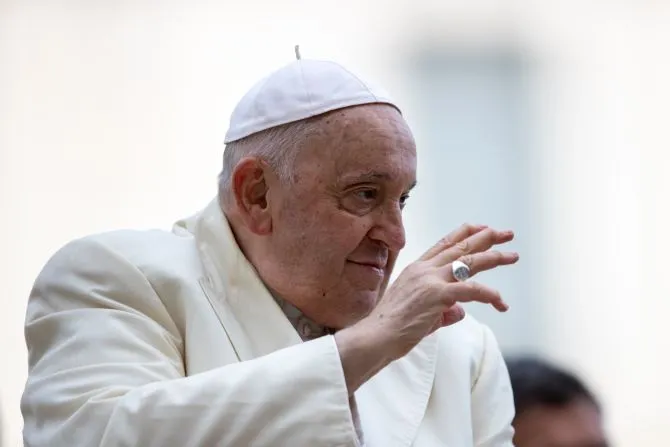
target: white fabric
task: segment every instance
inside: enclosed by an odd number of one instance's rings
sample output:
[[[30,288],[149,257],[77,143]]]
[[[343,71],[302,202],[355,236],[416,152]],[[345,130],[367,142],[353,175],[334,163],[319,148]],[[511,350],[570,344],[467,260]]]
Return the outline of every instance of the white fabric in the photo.
[[[334,337],[329,335],[304,343],[242,253],[215,199],[202,213],[178,223],[172,233],[161,231],[116,231],[73,241],[57,252],[38,276],[28,304],[25,336],[29,352],[29,375],[22,401],[25,447],[118,446],[167,447],[359,446],[343,371]],[[513,398],[506,369],[491,331],[468,316],[464,321],[443,329],[422,341],[408,355],[389,365],[364,385],[355,395],[367,447],[428,447],[443,446],[512,447]]]
[[[243,97],[235,108],[231,116],[230,123],[224,142],[229,143],[266,129],[316,116],[331,111],[351,106],[376,103],[388,104],[400,109],[383,89],[363,80],[336,62],[300,59],[286,65],[255,84]]]
[[[316,323],[303,314],[300,310],[285,300],[275,296],[274,298],[303,341],[310,341],[333,333],[332,330]],[[350,396],[349,400],[352,417],[358,439],[362,447],[364,447],[364,435],[361,424],[355,396]]]

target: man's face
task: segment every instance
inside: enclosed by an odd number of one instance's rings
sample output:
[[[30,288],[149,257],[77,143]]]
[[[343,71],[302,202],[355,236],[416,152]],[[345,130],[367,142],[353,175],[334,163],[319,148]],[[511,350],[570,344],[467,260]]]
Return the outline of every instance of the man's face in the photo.
[[[373,105],[349,108],[329,114],[320,120],[320,132],[311,138],[298,155],[294,181],[287,185],[275,183],[267,190],[272,216],[272,228],[265,250],[268,254],[262,266],[264,281],[279,295],[288,299],[316,322],[335,328],[345,327],[357,321],[369,313],[386,287],[398,254],[406,243],[401,211],[416,178],[416,150],[410,131],[399,113],[389,106]]]
[[[514,442],[517,447],[603,447],[607,446],[600,413],[596,406],[585,399],[579,399],[561,407],[553,407],[537,405],[522,412],[514,421],[515,433]]]

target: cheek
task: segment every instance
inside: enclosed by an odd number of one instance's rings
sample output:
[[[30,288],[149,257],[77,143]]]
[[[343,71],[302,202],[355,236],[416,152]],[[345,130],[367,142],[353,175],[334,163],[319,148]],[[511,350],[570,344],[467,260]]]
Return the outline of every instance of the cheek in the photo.
[[[352,253],[365,239],[370,229],[370,227],[365,217],[354,216],[338,209],[336,212],[329,213],[317,222],[322,236],[322,241],[324,246],[332,247],[334,251],[340,252],[344,258]]]
[[[330,210],[312,206],[311,208],[289,209],[282,210],[281,218],[277,223],[276,228],[281,244],[277,249],[293,254],[306,270],[330,270],[332,274],[339,274],[345,260],[361,243],[365,238],[369,229],[364,218],[353,216],[340,210]]]

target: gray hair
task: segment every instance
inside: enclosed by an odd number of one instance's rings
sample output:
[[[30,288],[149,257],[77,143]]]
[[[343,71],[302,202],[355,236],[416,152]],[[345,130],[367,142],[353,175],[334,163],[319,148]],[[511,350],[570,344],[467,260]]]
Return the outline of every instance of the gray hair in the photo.
[[[219,175],[219,197],[222,204],[232,191],[232,174],[238,163],[245,157],[258,157],[264,160],[271,167],[282,182],[289,183],[293,181],[295,172],[295,161],[299,151],[304,145],[309,136],[317,132],[318,119],[307,119],[274,127],[227,144],[224,149],[222,170]]]

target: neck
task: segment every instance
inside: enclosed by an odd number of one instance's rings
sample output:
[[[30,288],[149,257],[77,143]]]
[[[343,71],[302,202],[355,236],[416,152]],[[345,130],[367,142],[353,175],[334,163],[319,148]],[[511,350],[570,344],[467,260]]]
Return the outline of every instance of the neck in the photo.
[[[274,296],[277,303],[303,340],[306,341],[318,338],[325,335],[330,335],[336,332],[332,329],[318,324],[306,316],[296,307],[284,299]]]

